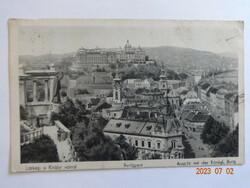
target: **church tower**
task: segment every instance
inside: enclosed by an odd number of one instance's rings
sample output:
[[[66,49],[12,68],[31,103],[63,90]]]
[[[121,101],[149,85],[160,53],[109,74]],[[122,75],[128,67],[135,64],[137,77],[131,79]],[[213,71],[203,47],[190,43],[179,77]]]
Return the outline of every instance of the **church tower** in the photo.
[[[162,61],[161,71],[160,80],[166,80],[166,72],[165,72],[163,63]]]
[[[163,62],[162,61],[161,72],[159,84],[159,89],[163,92],[163,96],[166,97],[167,97],[168,84],[167,83],[166,71],[165,71]]]
[[[114,79],[113,80],[113,102],[116,103],[121,103],[122,99],[121,92],[121,86],[122,88],[121,83],[121,78],[119,77],[118,68],[117,66],[116,70],[116,74]]]

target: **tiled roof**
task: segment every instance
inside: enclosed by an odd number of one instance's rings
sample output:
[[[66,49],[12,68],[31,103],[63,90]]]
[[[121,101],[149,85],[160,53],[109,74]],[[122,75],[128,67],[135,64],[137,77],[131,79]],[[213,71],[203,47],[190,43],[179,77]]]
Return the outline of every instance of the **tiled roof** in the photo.
[[[199,113],[195,114],[194,112],[190,112],[186,117],[185,119],[191,122],[206,122],[208,120],[209,116],[210,115]]]
[[[171,119],[167,119],[165,124],[164,124],[160,122],[137,121],[131,120],[111,119],[103,130],[105,132],[110,132],[122,134],[130,134],[145,135],[152,136],[152,133],[160,128],[160,130],[167,132],[170,132],[174,129],[178,129],[180,126],[177,120]]]
[[[121,133],[139,134],[142,129],[146,123],[147,122],[133,121],[127,120],[111,119],[106,126],[103,131],[106,132],[117,132],[123,134]]]
[[[211,85],[208,83],[204,83],[203,85],[202,83],[201,89],[205,90]]]

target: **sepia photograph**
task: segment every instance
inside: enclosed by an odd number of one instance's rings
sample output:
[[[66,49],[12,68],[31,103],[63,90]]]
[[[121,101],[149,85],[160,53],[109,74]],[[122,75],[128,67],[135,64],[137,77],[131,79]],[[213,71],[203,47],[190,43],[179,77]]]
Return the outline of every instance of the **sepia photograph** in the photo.
[[[11,171],[18,172],[56,170],[72,170],[126,168],[157,167],[244,164],[244,107],[243,56],[243,23],[239,21],[182,21],[160,20],[58,20],[49,19],[33,20],[11,19],[9,23],[9,50],[11,133]]]

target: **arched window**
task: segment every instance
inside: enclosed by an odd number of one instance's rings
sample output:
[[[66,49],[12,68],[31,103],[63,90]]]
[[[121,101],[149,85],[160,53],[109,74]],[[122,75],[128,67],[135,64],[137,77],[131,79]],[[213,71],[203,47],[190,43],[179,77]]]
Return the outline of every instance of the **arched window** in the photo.
[[[135,146],[138,146],[138,140],[135,140]]]
[[[161,147],[161,143],[159,142],[157,142],[157,149],[160,149]]]
[[[144,140],[141,141],[141,146],[144,147]]]
[[[115,94],[115,100],[118,100],[118,91],[116,91]]]
[[[148,144],[148,148],[151,148],[151,141],[149,139]]]
[[[172,140],[171,142],[171,146],[172,148],[176,148],[176,140]]]

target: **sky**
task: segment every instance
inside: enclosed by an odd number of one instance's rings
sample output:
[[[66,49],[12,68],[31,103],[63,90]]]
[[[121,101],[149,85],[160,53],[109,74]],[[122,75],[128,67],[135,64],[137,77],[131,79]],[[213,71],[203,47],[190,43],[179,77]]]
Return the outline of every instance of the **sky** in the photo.
[[[111,20],[101,21],[92,20],[84,22],[78,21],[77,24],[68,22],[54,22],[47,24],[44,21],[43,24],[35,23],[37,24],[20,25],[18,32],[18,47],[20,55],[39,55],[51,53],[54,54],[58,54],[74,52],[81,47],[90,48],[100,47],[101,48],[108,48],[123,47],[128,39],[131,45],[135,47],[139,46],[144,47],[171,46],[190,48],[205,51],[209,51],[217,53],[232,53],[237,54],[239,49],[239,39],[241,36],[241,27],[239,23],[233,22],[193,22],[161,21],[152,20],[145,21],[117,20],[112,22]]]

